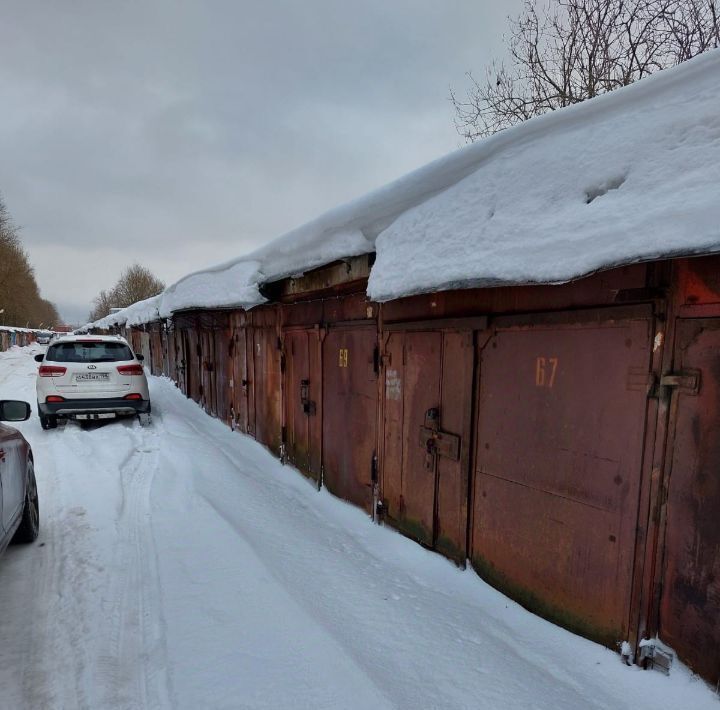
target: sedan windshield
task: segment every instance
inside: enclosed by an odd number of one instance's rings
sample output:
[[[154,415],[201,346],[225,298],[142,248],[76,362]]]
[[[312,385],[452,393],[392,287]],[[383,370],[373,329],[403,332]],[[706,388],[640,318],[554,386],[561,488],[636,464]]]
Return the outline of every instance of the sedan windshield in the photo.
[[[134,359],[131,350],[126,344],[117,342],[89,342],[75,342],[59,343],[50,347],[45,358],[47,361],[68,363],[72,362],[89,363],[105,362],[126,361]]]

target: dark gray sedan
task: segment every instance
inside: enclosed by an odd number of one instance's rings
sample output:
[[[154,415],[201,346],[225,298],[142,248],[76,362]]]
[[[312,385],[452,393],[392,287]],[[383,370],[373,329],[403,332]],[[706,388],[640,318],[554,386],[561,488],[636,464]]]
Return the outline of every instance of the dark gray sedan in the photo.
[[[23,421],[29,418],[31,411],[30,405],[26,402],[10,400],[0,400],[0,553],[4,550],[10,542],[30,543],[37,538],[39,530],[39,506],[32,451],[29,444],[19,431],[2,423]]]

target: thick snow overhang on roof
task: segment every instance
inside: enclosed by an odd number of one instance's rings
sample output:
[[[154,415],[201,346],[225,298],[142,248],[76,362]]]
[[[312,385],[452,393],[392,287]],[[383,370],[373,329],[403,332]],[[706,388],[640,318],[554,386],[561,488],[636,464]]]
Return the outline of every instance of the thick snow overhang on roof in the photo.
[[[421,292],[477,286],[567,282],[601,269],[658,258],[720,252],[720,49],[672,69],[666,70],[623,89],[527,122],[477,144],[477,169],[465,179],[400,216],[376,241],[377,259],[369,279],[368,296],[380,301]]]
[[[193,308],[252,307],[264,302],[259,286],[342,259],[376,251],[368,287],[369,297],[382,301],[423,292],[480,286],[567,282],[601,269],[643,260],[720,251],[720,50],[714,50],[672,69],[666,70],[618,91],[531,120],[441,158],[357,200],[330,211],[248,255],[183,277],[149,305],[136,304],[97,323],[132,324],[163,318],[176,311]]]
[[[125,325],[130,326],[151,322],[159,319],[159,314],[158,309],[161,297],[161,294],[135,303],[125,308],[84,326],[80,330],[95,328],[96,329],[108,329],[112,327]]]

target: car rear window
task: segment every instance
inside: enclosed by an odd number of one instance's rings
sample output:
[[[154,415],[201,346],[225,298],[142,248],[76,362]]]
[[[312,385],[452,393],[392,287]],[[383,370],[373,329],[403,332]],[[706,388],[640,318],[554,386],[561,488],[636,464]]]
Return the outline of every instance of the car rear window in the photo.
[[[125,361],[134,359],[132,352],[126,344],[117,342],[80,342],[59,343],[50,346],[45,359],[54,362],[75,362],[88,363]]]

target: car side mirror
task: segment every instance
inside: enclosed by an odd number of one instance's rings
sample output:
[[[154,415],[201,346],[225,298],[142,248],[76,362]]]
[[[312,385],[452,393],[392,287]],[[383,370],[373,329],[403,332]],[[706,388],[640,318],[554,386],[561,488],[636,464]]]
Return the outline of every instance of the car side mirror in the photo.
[[[42,362],[44,359],[44,354],[38,354],[34,356],[34,360],[37,362]]]
[[[24,421],[30,418],[31,412],[30,404],[24,401],[4,400],[0,402],[0,421],[15,422]]]
[[[136,359],[140,362],[144,361],[144,355],[140,354],[136,354]]]

